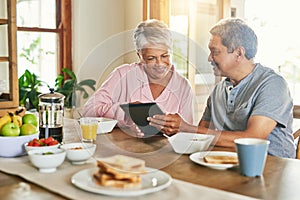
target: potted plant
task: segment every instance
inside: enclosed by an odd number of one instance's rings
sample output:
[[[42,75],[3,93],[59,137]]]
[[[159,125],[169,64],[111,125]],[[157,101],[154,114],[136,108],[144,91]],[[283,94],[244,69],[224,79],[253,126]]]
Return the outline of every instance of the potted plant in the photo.
[[[58,75],[58,76],[55,81],[55,88],[56,86],[55,92],[59,92],[65,96],[64,106],[65,106],[67,112],[72,112],[76,105],[77,98],[80,93],[84,99],[88,98],[89,94],[87,90],[85,89],[89,88],[95,91],[95,87],[96,81],[91,79],[86,79],[79,82],[78,81],[76,76],[74,72],[66,68],[61,69],[69,78],[65,79],[63,74]],[[73,116],[73,113],[69,114]]]
[[[37,75],[33,73],[32,74],[29,70],[25,70],[24,74],[20,76],[18,80],[19,88],[19,104],[20,106],[24,106],[27,110],[36,109],[38,109],[38,102],[39,104],[38,95],[42,93],[40,92],[39,91],[39,87],[44,85],[48,86],[46,83],[39,79]]]

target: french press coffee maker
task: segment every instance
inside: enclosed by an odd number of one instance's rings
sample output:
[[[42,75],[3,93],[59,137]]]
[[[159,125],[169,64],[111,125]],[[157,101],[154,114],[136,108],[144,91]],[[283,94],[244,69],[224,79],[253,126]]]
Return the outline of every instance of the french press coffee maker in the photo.
[[[63,122],[64,104],[64,100],[65,96],[59,93],[55,92],[53,88],[50,88],[50,93],[44,94],[39,95],[39,103],[38,107],[39,117],[39,127],[40,133],[39,138],[47,138],[51,136],[52,137],[60,142],[62,142],[63,138]]]

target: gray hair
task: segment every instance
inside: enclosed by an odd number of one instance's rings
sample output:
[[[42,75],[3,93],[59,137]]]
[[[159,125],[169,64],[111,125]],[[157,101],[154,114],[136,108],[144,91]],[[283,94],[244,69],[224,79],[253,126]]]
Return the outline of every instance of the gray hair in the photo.
[[[213,35],[221,36],[220,37],[222,41],[222,44],[228,48],[228,52],[232,52],[238,47],[242,46],[245,50],[245,54],[246,58],[250,60],[250,59],[254,58],[257,52],[257,47],[258,43],[257,41],[257,37],[255,33],[243,20],[235,18],[231,18],[227,19],[223,19],[213,27],[211,28],[210,33]]]
[[[169,30],[167,25],[161,21],[153,19],[150,20],[144,21],[138,24],[135,30],[134,31],[134,35],[133,35],[135,47],[137,51],[143,49],[146,45],[151,44],[156,44],[165,45],[170,50],[174,49],[173,48],[173,43],[171,31]]]

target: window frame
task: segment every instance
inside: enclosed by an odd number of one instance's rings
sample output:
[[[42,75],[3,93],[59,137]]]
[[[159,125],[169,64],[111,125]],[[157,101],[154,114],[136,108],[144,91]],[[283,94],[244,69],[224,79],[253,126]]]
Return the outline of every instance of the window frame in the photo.
[[[31,27],[21,27],[17,26],[17,31],[35,32],[52,33],[57,33],[58,38],[57,53],[58,56],[57,61],[58,61],[57,66],[57,70],[58,74],[62,72],[62,68],[67,68],[70,70],[74,69],[73,68],[72,63],[72,0],[56,0],[56,28],[54,29],[47,28]]]

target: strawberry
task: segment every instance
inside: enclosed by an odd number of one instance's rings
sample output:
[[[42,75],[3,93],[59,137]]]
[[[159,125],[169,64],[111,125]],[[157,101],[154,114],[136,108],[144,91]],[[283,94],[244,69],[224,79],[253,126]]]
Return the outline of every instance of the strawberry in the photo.
[[[56,140],[51,141],[49,144],[48,142],[48,146],[51,146],[59,144],[58,143],[58,141]]]
[[[40,144],[38,143],[33,143],[33,146],[40,146]]]
[[[31,141],[26,145],[29,146],[33,146],[34,142],[32,141]]]
[[[45,141],[45,142],[48,146],[50,142],[54,141],[54,138],[50,136],[51,137],[46,138]]]
[[[36,139],[36,138],[29,142],[28,141],[28,146],[48,146],[57,145],[59,142],[52,137],[51,136],[47,138]]]
[[[35,142],[38,141],[38,140],[39,139],[35,138],[31,141]]]
[[[40,141],[40,142],[45,143],[45,138],[41,138]]]

